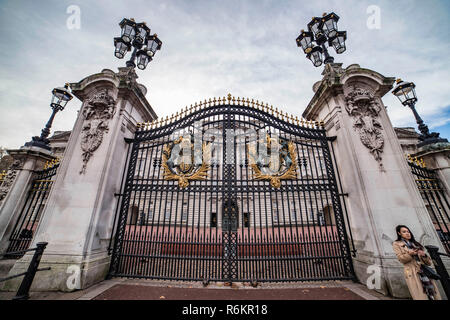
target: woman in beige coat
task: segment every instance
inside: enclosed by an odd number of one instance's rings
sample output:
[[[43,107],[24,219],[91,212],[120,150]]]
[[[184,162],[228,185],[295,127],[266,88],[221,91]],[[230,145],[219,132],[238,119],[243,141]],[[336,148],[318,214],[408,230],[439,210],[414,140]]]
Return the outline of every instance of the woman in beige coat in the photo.
[[[430,266],[432,262],[431,258],[426,254],[422,245],[415,240],[413,235],[407,226],[400,225],[396,227],[397,237],[397,241],[393,241],[393,247],[398,259],[404,266],[404,276],[411,295],[414,300],[441,300],[441,297],[435,282],[421,273],[421,263]]]

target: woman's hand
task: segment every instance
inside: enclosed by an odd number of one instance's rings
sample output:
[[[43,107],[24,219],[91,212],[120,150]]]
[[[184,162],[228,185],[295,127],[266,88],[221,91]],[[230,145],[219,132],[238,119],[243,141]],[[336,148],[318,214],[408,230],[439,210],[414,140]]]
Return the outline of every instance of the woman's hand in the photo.
[[[413,256],[418,254],[418,250],[408,249],[408,253]]]
[[[422,257],[426,256],[426,253],[422,250],[418,250],[417,253],[420,257]]]

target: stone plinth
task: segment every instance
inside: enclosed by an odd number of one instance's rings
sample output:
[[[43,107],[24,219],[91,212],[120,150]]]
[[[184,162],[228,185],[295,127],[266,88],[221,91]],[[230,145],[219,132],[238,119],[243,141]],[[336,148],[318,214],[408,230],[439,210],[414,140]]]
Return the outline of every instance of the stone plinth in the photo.
[[[31,290],[59,290],[66,291],[85,288],[104,279],[108,271],[110,259],[107,251],[112,231],[117,199],[114,194],[119,192],[121,179],[125,164],[128,146],[124,138],[133,138],[137,122],[151,121],[157,117],[143,94],[144,89],[137,84],[135,71],[129,68],[120,68],[118,73],[106,69],[71,85],[73,94],[83,102],[68,142],[64,157],[61,163],[36,235],[31,246],[39,242],[49,242],[41,261],[41,267],[51,266],[51,270],[37,273]],[[32,254],[28,254],[16,263],[10,274],[22,272],[28,265]],[[10,281],[7,288],[12,288],[18,284]]]
[[[52,153],[48,150],[37,147],[23,147],[19,149],[8,150],[9,155],[14,159],[12,164],[9,169],[7,175],[1,184],[0,205],[0,252],[2,253],[6,251],[9,244],[9,240],[15,224],[19,216],[29,188],[32,178],[33,172],[42,170],[46,162],[55,159]]]
[[[392,243],[396,238],[395,226],[401,224],[409,226],[418,241],[425,245],[434,245],[439,247],[441,252],[445,252],[440,242],[413,178],[381,98],[392,88],[395,78],[387,78],[374,71],[362,68],[354,63],[343,70],[340,63],[325,66],[323,81],[314,85],[315,94],[302,116],[309,120],[324,120],[328,135],[338,137],[333,143],[344,192],[349,195],[345,198],[352,232],[357,252],[353,262],[358,280],[365,284],[367,279],[376,269],[381,271],[381,285],[377,290],[385,294],[389,293],[396,297],[408,297],[409,293],[404,280],[402,264],[397,260],[392,248]]]

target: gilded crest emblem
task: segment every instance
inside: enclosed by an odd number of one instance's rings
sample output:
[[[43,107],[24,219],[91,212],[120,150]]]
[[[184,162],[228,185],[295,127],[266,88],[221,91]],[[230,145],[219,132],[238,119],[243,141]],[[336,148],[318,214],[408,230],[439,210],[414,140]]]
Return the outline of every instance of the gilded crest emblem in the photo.
[[[269,180],[272,187],[277,188],[281,188],[281,180],[294,179],[297,177],[296,169],[297,165],[295,150],[293,142],[279,138],[279,153],[277,161],[271,161],[274,159],[269,155],[267,155],[267,159],[263,159],[263,155],[256,152],[256,145],[248,145],[248,156],[251,163],[251,167],[253,171],[253,178],[256,180]],[[273,143],[277,143],[276,139],[266,135],[266,141],[259,141],[259,144],[265,143],[268,150],[270,150]]]
[[[211,143],[203,142],[201,150],[194,150],[193,137],[189,138],[181,136],[176,140],[165,145],[162,154],[162,162],[164,170],[164,180],[178,180],[178,184],[180,188],[186,188],[191,180],[205,180],[209,177],[207,172],[210,167],[209,162],[211,155]],[[185,151],[189,149],[189,153]]]

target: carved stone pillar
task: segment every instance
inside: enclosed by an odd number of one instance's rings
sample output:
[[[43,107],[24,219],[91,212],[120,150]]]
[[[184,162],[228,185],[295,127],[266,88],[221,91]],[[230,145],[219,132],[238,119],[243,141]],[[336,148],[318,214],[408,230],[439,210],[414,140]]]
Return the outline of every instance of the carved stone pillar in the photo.
[[[23,148],[12,150],[8,150],[8,154],[12,157],[12,163],[8,170],[6,175],[0,183],[0,253],[5,252],[8,246],[10,237],[28,191],[34,171],[42,170],[46,161],[52,161],[54,158],[50,151],[37,147],[21,147]]]
[[[410,296],[403,275],[403,267],[397,259],[392,248],[392,243],[396,238],[395,227],[400,224],[409,225],[417,240],[424,245],[434,245],[439,247],[441,252],[445,252],[440,242],[413,178],[381,98],[392,88],[394,78],[387,78],[374,71],[362,68],[355,64],[343,69],[341,64],[332,64],[325,67],[323,80],[314,85],[315,94],[303,115],[308,120],[324,120],[328,135],[338,137],[333,143],[344,192],[349,194],[344,198],[348,211],[350,227],[353,235],[357,252],[353,262],[357,277],[362,284],[379,269],[381,273],[381,286],[376,290],[385,294],[389,293],[396,297],[405,297]]]
[[[62,161],[35,237],[31,246],[38,242],[44,241],[49,243],[41,261],[41,267],[51,266],[51,271],[38,272],[33,283],[32,290],[57,290],[68,291],[87,287],[104,279],[108,271],[110,259],[107,251],[112,230],[117,200],[114,194],[119,192],[120,184],[128,150],[128,145],[123,138],[133,138],[136,123],[154,120],[156,115],[145,97],[146,89],[135,81],[137,77],[133,69],[120,67],[118,73],[105,69],[100,73],[89,76],[77,83],[71,83],[72,93],[83,102],[72,132]],[[20,272],[28,266],[30,255],[26,255],[16,263],[10,274]],[[9,287],[16,285],[11,280]]]

